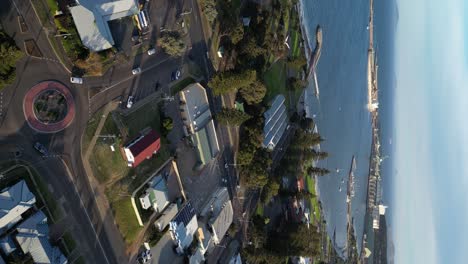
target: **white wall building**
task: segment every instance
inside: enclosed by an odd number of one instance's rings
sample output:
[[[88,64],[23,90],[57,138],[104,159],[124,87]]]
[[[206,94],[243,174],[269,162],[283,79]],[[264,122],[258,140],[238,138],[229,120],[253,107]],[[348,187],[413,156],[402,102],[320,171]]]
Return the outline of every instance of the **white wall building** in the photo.
[[[196,213],[189,200],[169,224],[169,230],[173,241],[176,246],[176,250],[179,254],[183,254],[185,250],[189,247],[193,240],[194,235],[198,228],[198,225]]]

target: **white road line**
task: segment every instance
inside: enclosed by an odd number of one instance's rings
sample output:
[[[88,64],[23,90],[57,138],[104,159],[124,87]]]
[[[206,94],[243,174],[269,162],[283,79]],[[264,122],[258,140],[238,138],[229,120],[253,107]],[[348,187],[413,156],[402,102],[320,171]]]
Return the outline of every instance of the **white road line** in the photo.
[[[95,95],[93,97],[101,93],[103,93],[112,88],[135,77],[136,76],[132,75],[128,77],[110,86],[109,86],[105,89],[101,91]],[[141,73],[139,75],[143,74],[143,73],[152,69],[167,61],[173,57],[167,57],[167,58],[163,60],[156,64],[152,65],[149,67],[145,69],[142,69]]]
[[[73,181],[72,175],[70,170],[66,163],[60,157],[60,160],[64,166],[71,181],[72,181],[75,192],[79,199],[84,212],[88,219],[100,248],[106,261],[106,263],[110,264],[110,263],[106,255],[99,238],[95,229],[92,221],[82,200],[77,189],[76,185]]]

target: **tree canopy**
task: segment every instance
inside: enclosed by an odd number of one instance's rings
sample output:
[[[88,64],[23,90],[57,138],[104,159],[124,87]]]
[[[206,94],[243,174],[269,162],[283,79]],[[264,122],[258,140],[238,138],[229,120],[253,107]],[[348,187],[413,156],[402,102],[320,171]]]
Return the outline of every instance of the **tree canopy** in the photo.
[[[239,90],[240,96],[244,99],[246,103],[250,105],[255,104],[262,102],[262,101],[266,94],[267,90],[265,85],[261,82],[257,80],[253,82],[247,86],[241,87]]]
[[[7,35],[2,31],[0,31],[0,62],[1,60],[0,67],[0,89],[7,85],[11,84],[14,80],[16,76],[15,69],[16,71],[16,62],[21,59],[23,55],[22,51],[17,48],[13,40]]]
[[[166,31],[161,33],[161,37],[159,39],[159,44],[166,53],[172,56],[180,56],[185,52],[186,48],[185,44],[181,37],[179,33],[175,31]]]
[[[216,114],[216,118],[219,123],[226,125],[238,126],[250,118],[250,116],[244,112],[241,111],[236,109],[230,108],[223,108],[220,112]]]
[[[219,95],[231,92],[235,92],[240,88],[249,85],[257,79],[256,71],[252,70],[245,70],[247,71],[237,72],[232,71],[220,73],[216,75],[209,81],[208,86],[213,89],[213,93],[216,95]]]
[[[202,10],[206,17],[211,26],[219,14],[218,13],[216,6],[216,1],[214,0],[200,0],[200,3]]]

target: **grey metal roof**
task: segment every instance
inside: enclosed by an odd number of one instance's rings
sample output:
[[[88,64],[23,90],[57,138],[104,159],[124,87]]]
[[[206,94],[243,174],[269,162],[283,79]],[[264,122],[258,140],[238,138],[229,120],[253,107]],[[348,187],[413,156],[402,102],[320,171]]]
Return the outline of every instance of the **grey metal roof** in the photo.
[[[275,96],[275,98],[269,110],[264,113],[265,121],[263,132],[264,135],[263,146],[272,149],[274,148],[281,138],[288,124],[286,107],[284,103],[286,98],[282,95]]]
[[[138,13],[138,8],[134,0],[105,1],[99,0],[80,0],[78,5],[69,8],[83,44],[91,50],[94,51],[100,51],[111,48],[114,43],[114,41],[108,25],[109,21],[133,15]]]
[[[233,219],[233,211],[232,204],[230,200],[226,200],[228,201],[225,201],[220,209],[219,213],[210,221],[219,243],[225,235],[227,231],[232,223]]]
[[[0,191],[0,230],[4,229],[8,226],[13,224],[18,221],[21,214],[22,214],[32,207],[36,201],[34,194],[30,191],[25,181],[22,180],[12,186],[11,186]]]
[[[186,118],[185,124],[191,128],[192,130],[194,142],[197,147],[199,154],[199,158],[202,164],[208,163],[219,151],[219,145],[215,128],[211,113],[207,96],[204,87],[197,83],[190,85],[180,92],[180,96],[184,103],[183,107],[184,111],[184,115]]]
[[[23,222],[17,227],[17,233],[15,237],[22,250],[25,254],[29,253],[35,263],[43,263],[64,264],[68,263],[68,261],[58,248],[51,245],[48,239],[49,229],[46,216],[42,211],[38,211]]]

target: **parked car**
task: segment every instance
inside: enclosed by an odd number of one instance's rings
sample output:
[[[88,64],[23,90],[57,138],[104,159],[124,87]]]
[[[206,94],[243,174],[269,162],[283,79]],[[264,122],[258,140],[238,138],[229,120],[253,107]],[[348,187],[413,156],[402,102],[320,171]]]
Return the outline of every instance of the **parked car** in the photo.
[[[152,48],[147,51],[148,55],[152,55],[156,53],[156,49],[154,48]]]
[[[141,69],[142,68],[138,67],[132,70],[132,74],[135,75],[141,73]]]
[[[37,141],[34,145],[34,148],[43,155],[46,156],[44,155],[48,155],[48,151],[45,146],[38,142]]]
[[[127,108],[131,108],[133,104],[133,101],[134,97],[133,96],[129,96],[127,102]]]
[[[71,83],[77,84],[81,84],[83,83],[83,79],[78,77],[71,77],[70,80]]]
[[[175,70],[177,71],[172,72],[171,77],[171,81],[177,80],[179,79],[181,75],[181,71],[179,70]]]

